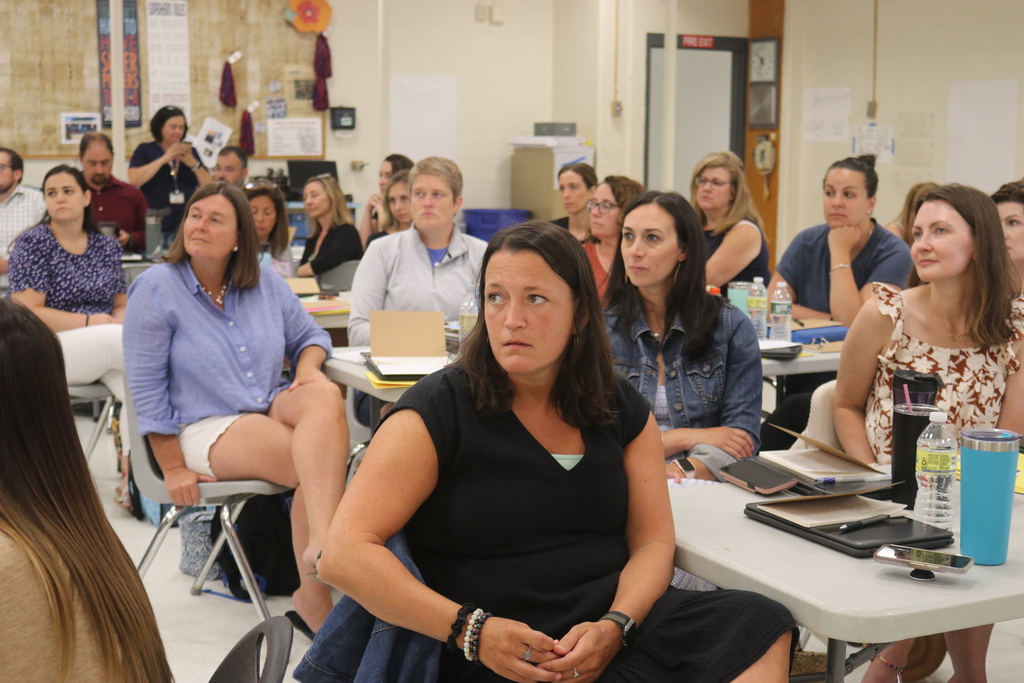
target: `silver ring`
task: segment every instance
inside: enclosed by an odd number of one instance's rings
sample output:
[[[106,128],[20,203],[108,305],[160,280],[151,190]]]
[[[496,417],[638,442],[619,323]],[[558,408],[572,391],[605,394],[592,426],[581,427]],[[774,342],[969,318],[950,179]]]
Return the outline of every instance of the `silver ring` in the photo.
[[[531,658],[531,654],[532,646],[528,646],[528,648],[524,654],[524,661],[529,662]]]
[[[574,674],[573,678],[577,678],[580,677],[580,673],[577,671],[576,667],[573,667],[574,673]]]

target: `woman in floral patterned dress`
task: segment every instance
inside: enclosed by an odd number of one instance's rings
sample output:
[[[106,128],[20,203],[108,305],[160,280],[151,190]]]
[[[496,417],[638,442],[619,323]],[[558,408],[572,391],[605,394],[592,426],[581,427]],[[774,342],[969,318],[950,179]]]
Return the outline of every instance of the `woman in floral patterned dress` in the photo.
[[[834,410],[836,432],[846,452],[865,462],[891,462],[892,376],[897,368],[939,374],[946,383],[935,403],[947,412],[956,431],[969,427],[1001,427],[1024,433],[1024,378],[1018,358],[1024,339],[1024,301],[1017,299],[1020,287],[1008,255],[996,205],[976,188],[948,184],[928,194],[914,222],[911,252],[916,267],[906,291],[876,284],[873,297],[862,307],[846,339],[840,363]],[[945,634],[957,680],[985,681],[985,656],[993,626],[988,625]],[[898,669],[906,664],[913,639],[891,645],[874,661],[863,681],[873,683],[897,680]]]

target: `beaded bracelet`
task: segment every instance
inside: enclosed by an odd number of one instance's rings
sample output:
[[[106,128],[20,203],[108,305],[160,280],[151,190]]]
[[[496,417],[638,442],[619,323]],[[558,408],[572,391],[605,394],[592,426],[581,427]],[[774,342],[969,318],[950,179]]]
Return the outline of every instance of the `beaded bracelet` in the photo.
[[[474,605],[470,603],[464,603],[458,612],[457,617],[451,628],[451,634],[447,640],[447,644],[450,649],[457,652],[460,648],[457,642],[457,637],[461,632],[462,628],[466,621],[467,615],[475,609]]]
[[[481,609],[476,609],[469,618],[466,633],[464,639],[463,651],[467,661],[479,663],[479,636],[485,621],[492,616],[491,613],[485,612]]]

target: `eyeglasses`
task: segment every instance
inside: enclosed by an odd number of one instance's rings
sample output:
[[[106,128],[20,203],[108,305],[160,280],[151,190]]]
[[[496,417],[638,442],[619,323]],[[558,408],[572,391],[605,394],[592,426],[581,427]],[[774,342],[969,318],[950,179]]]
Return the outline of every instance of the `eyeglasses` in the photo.
[[[697,178],[695,182],[698,187],[703,187],[709,184],[716,189],[720,189],[728,185],[728,182],[717,179],[710,179],[702,176]]]
[[[593,212],[596,208],[599,214],[604,215],[608,214],[615,208],[619,208],[618,205],[608,201],[598,202],[595,200],[589,200],[586,204],[586,208],[588,212]]]

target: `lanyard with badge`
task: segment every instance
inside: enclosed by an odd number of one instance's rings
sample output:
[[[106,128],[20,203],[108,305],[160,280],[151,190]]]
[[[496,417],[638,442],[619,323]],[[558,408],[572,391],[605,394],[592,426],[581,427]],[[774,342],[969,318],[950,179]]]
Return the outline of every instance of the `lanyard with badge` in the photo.
[[[170,172],[174,185],[174,189],[169,196],[169,203],[173,205],[179,204],[183,204],[185,201],[184,193],[178,188],[178,177],[180,162],[178,159],[173,159],[169,162],[170,168]]]

